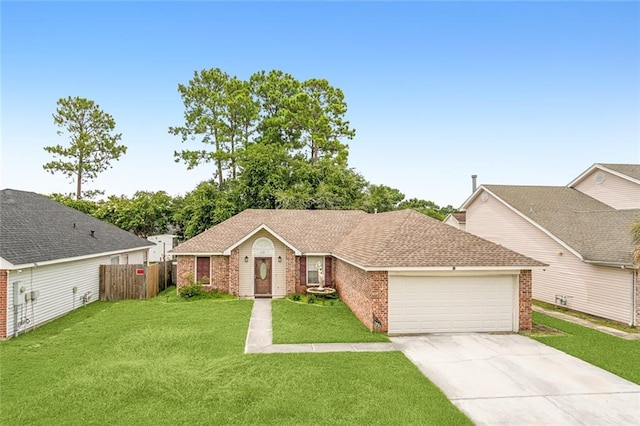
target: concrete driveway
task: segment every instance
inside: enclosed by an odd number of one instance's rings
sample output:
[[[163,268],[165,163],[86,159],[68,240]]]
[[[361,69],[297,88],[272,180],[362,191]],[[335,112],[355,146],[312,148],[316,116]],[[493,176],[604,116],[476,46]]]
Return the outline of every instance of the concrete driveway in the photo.
[[[449,399],[478,425],[640,425],[640,386],[623,379],[583,361],[523,336],[512,335],[465,334],[445,335],[435,335],[392,337],[392,341],[429,379],[442,389]]]

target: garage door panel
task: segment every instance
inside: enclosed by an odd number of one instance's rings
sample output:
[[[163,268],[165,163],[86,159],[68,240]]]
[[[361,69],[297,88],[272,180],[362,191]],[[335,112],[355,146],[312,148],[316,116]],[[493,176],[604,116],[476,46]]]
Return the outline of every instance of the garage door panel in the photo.
[[[514,277],[510,275],[501,276],[455,277],[389,277],[389,333],[396,334],[442,332],[504,331],[514,330]]]

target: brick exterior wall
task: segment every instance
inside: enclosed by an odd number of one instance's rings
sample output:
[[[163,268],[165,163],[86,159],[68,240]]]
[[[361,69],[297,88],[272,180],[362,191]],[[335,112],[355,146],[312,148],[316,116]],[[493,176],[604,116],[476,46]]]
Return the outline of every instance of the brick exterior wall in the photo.
[[[294,294],[297,290],[296,277],[299,282],[299,273],[296,271],[299,271],[299,261],[296,257],[294,252],[289,247],[285,247],[285,260],[286,264],[285,277],[286,294]],[[298,268],[295,267],[298,265]]]
[[[337,259],[334,264],[334,282],[341,298],[350,308],[361,322],[371,330],[387,332],[388,323],[388,275],[387,271],[368,272]],[[379,323],[374,325],[374,315]]]
[[[195,256],[177,256],[177,288],[191,284],[195,281]]]
[[[224,256],[220,255],[218,256],[211,256],[212,276],[212,281],[209,289],[221,292],[229,293],[229,256]]]
[[[532,326],[532,306],[531,302],[532,298],[532,275],[531,270],[521,270],[519,276],[519,330],[522,331],[531,330]]]
[[[388,272],[386,271],[367,272],[369,284],[371,291],[371,299],[373,304],[372,308],[373,314],[379,323],[375,323],[373,324],[375,331],[382,331],[386,332],[388,329]]]
[[[7,337],[7,311],[8,305],[7,294],[7,284],[8,272],[5,270],[0,270],[0,339],[3,339]]]
[[[239,295],[240,276],[239,275],[239,248],[237,247],[231,251],[228,261],[228,293],[234,295]]]
[[[295,293],[301,294],[305,294],[306,292],[307,286],[302,284],[301,285],[300,276],[300,269],[301,265],[300,260],[300,256],[296,256],[295,259],[295,266],[294,281]]]

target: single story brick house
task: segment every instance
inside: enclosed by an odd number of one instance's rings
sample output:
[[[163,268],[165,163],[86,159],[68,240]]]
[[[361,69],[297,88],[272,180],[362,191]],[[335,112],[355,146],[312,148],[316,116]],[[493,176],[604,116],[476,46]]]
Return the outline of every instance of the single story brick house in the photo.
[[[287,210],[246,210],[172,249],[178,265],[178,287],[198,281],[203,282],[210,288],[247,298],[260,297],[283,297],[289,294],[305,292],[308,287],[318,285],[322,279],[325,285],[337,288],[341,298],[368,328],[395,334],[436,332],[511,331],[525,330],[531,328],[531,270],[545,264],[411,210],[371,214],[359,211]]]

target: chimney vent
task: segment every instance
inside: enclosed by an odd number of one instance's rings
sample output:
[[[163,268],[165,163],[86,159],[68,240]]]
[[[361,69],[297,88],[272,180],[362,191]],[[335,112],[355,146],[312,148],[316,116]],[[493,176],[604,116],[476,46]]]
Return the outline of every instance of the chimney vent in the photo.
[[[471,175],[472,181],[472,193],[475,193],[477,188],[477,175],[475,174],[473,175]]]

